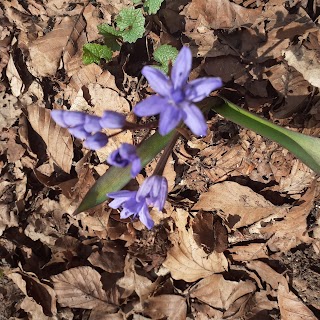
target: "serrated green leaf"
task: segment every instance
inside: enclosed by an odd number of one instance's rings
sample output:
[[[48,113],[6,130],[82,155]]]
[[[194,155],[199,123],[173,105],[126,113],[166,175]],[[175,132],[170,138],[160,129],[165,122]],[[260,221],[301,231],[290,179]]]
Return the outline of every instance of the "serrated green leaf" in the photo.
[[[131,43],[135,43],[137,39],[142,38],[145,31],[144,25],[145,23],[145,19],[142,13],[141,9],[128,8],[126,9],[122,9],[116,19],[117,26],[121,32],[121,35],[124,41]]]
[[[107,194],[108,193],[117,191],[123,188],[131,179],[130,166],[124,168],[114,167],[110,167],[104,175],[100,177],[87,193],[79,206],[75,212],[75,214],[85,211],[107,200],[108,199]],[[175,134],[175,129],[165,136],[162,136],[157,132],[150,137],[141,144],[137,149],[137,153],[140,158],[143,167],[147,165],[151,160],[155,158],[160,151],[168,144]]]
[[[116,30],[116,29],[111,26],[107,24],[100,24],[102,25],[98,25],[97,27],[100,34],[106,36],[112,35],[117,36],[121,36],[121,31]]]
[[[170,45],[166,44],[161,46],[155,50],[153,56],[154,56],[154,60],[160,63],[160,64],[161,65],[156,67],[165,73],[168,73],[169,62],[171,61],[173,63],[175,60],[179,52],[176,48]]]
[[[107,62],[111,60],[112,56],[112,52],[110,48],[104,45],[96,44],[92,43],[88,43],[83,46],[83,53],[82,60],[84,64],[96,63],[98,64],[100,63],[100,59],[104,58]]]
[[[156,14],[159,9],[160,9],[161,5],[164,0],[146,0],[144,3],[144,10],[149,14]]]
[[[141,0],[133,0],[133,4],[135,4],[136,5],[141,3]]]

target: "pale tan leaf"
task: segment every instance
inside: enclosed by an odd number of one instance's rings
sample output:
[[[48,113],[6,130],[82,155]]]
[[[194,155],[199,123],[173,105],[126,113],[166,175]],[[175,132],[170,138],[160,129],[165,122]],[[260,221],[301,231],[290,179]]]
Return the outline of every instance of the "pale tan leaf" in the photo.
[[[52,31],[42,37],[35,40],[29,47],[31,60],[30,63],[31,67],[30,70],[33,75],[38,76],[54,76],[60,64],[60,59],[64,56],[65,65],[76,52],[75,44],[77,39],[80,35],[85,26],[85,23],[82,17],[65,17],[56,24]]]
[[[172,277],[177,280],[181,279],[188,282],[192,282],[215,273],[224,271],[227,267],[228,263],[223,253],[212,252],[212,253],[208,255],[201,246],[200,248],[194,239],[192,228],[186,229],[188,214],[189,213],[182,209],[177,209],[177,211],[172,213],[173,217],[178,228],[178,230],[170,234],[169,238],[173,245],[171,249],[168,252],[167,257],[163,264],[171,273]]]
[[[96,307],[101,303],[107,303],[107,299],[106,292],[102,289],[101,276],[97,271],[90,267],[84,266],[70,269],[52,277],[52,279],[59,303],[63,306],[74,308],[92,309]]]
[[[4,90],[3,92],[0,92],[0,130],[1,132],[3,128],[10,128],[18,118],[21,113],[21,109],[19,109],[15,107],[17,100],[13,95],[6,94]]]
[[[6,204],[0,203],[0,236],[1,236],[6,228],[15,227],[16,227],[19,225],[17,216],[13,213],[15,212],[10,211],[9,206]]]
[[[28,118],[30,123],[33,128],[42,138],[46,144],[50,155],[55,163],[65,172],[70,173],[71,166],[73,157],[73,144],[71,136],[67,129],[62,128],[55,123],[52,119],[50,115],[50,110],[46,109],[35,104],[28,107]]]
[[[285,213],[288,209],[285,207],[277,207],[260,195],[256,193],[248,187],[239,185],[238,183],[228,181],[211,186],[208,192],[201,194],[198,202],[194,205],[193,209],[209,211],[218,210],[218,215],[227,221],[229,228],[233,230],[245,226],[250,225],[264,218],[276,213]]]
[[[187,308],[186,300],[183,296],[166,294],[164,295],[160,295],[155,297],[151,297],[143,303],[143,313],[147,315],[153,319],[162,319],[164,318],[170,320],[186,320]]]
[[[249,261],[264,258],[268,258],[268,256],[267,247],[265,243],[250,243],[250,244],[242,246],[234,246],[228,249],[231,253],[232,255],[232,259],[235,261]]]
[[[280,284],[288,288],[288,284],[287,281],[283,275],[278,273],[265,263],[261,261],[255,260],[257,261],[251,261],[246,264],[246,265],[248,269],[256,271],[256,272],[264,282],[268,283],[273,289],[277,289],[279,285]]]
[[[117,313],[111,313],[109,307],[105,307],[103,308],[99,306],[91,311],[89,320],[125,320],[127,319],[125,315],[121,310]]]
[[[122,288],[123,288],[124,292],[122,294],[122,298],[125,298],[129,296],[134,292],[139,296],[141,302],[143,302],[155,289],[157,285],[147,278],[136,273],[135,268],[135,260],[127,256],[125,261],[124,274],[126,275],[117,281],[117,285]]]
[[[235,301],[240,298],[255,291],[256,287],[254,283],[250,281],[242,281],[238,282],[225,280],[222,275],[218,274],[213,275],[209,276],[197,283],[190,291],[190,297],[196,298],[209,305],[215,308],[228,310]]]
[[[25,297],[23,301],[21,302],[20,307],[22,309],[29,315],[28,319],[35,320],[54,320],[55,316],[54,318],[52,317],[46,316],[43,312],[43,308],[32,299],[28,297]]]
[[[246,25],[247,26],[252,25],[257,18],[261,13],[261,8],[257,9],[249,9],[245,8],[227,0],[217,0],[213,1],[199,0],[194,0],[187,6],[183,12],[187,18],[195,20],[196,19],[201,24],[212,29],[231,29]]]
[[[10,56],[6,71],[6,74],[10,83],[11,90],[12,94],[16,97],[18,97],[24,89],[24,85],[22,80],[18,72],[13,60],[12,55],[10,55]]]
[[[288,64],[298,70],[309,83],[314,86],[320,88],[320,80],[319,76],[320,70],[320,64],[316,50],[308,50],[303,45],[298,44],[296,45],[292,45],[288,50],[284,51],[284,57]]]
[[[280,284],[278,290],[278,301],[281,317],[282,320],[315,320],[317,319],[310,309],[305,306],[294,293],[290,292],[286,287]]]

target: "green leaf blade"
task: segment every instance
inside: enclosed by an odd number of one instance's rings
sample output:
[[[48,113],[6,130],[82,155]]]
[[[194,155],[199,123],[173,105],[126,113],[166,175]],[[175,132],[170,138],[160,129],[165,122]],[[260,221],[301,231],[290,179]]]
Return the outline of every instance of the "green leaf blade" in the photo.
[[[144,9],[149,15],[152,14],[156,14],[160,8],[164,0],[146,0],[144,3]]]
[[[99,64],[102,58],[106,60],[107,62],[111,60],[112,56],[112,50],[108,47],[107,46],[93,43],[88,43],[83,46],[83,54],[82,59],[83,63],[87,65],[88,64],[95,63]]]
[[[155,61],[156,61],[161,65],[159,66],[154,66],[156,67],[165,73],[168,74],[169,68],[169,62],[173,63],[175,60],[179,52],[176,48],[170,45],[166,44],[164,44],[157,48],[154,52],[153,56]]]

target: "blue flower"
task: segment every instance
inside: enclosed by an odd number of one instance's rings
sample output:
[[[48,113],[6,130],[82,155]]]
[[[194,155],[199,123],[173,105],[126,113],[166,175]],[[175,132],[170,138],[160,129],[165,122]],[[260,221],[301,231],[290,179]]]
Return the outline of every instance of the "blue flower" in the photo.
[[[171,131],[183,120],[185,124],[189,127],[194,134],[198,136],[206,136],[207,126],[204,116],[201,111],[194,103],[202,100],[209,95],[212,91],[217,89],[222,86],[222,79],[210,77],[193,80],[188,83],[187,82],[192,66],[192,57],[191,50],[187,47],[183,47],[180,52],[173,66],[170,78],[157,69],[147,66],[142,69],[142,73],[147,79],[151,87],[159,95],[154,95],[138,103],[134,108],[134,112],[138,117],[160,114],[159,131],[160,135],[166,135]]]
[[[100,125],[104,128],[115,129],[120,129],[124,127],[126,123],[125,117],[124,115],[114,111],[104,111],[100,121]]]
[[[55,122],[63,128],[67,128],[70,133],[77,138],[85,140],[84,145],[87,149],[95,150],[99,149],[106,145],[108,141],[108,137],[105,133],[100,132],[103,128],[100,123],[101,119],[100,117],[76,111],[52,110],[51,112],[51,116]]]
[[[119,148],[110,154],[107,161],[110,164],[119,167],[125,167],[129,165],[130,164],[132,164],[131,170],[131,174],[132,178],[136,177],[141,170],[142,168],[141,161],[136,151],[136,147],[132,145],[127,143],[123,143]]]
[[[158,176],[151,176],[146,179],[141,186],[138,191],[133,191],[123,190],[116,192],[109,193],[107,196],[114,199],[109,205],[112,209],[121,208],[120,218],[123,219],[133,216],[133,219],[138,218],[149,230],[155,225],[150,215],[149,211],[148,206],[152,206],[156,207],[160,211],[163,209],[167,195],[168,189],[167,181],[164,177]]]

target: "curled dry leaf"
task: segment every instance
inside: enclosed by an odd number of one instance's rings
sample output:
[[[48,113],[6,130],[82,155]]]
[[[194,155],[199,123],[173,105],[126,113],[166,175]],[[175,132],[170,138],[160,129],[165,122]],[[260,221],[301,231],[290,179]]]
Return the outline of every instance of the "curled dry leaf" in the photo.
[[[186,300],[184,297],[177,295],[171,295],[160,295],[155,297],[151,297],[143,303],[143,313],[147,315],[153,319],[162,319],[164,318],[170,320],[182,320],[186,319],[187,311],[187,307]]]
[[[85,266],[81,267],[73,268],[52,277],[53,285],[54,283],[54,289],[57,295],[58,301],[62,306],[73,308],[93,309],[101,304],[108,304],[106,293],[102,288],[101,277],[99,273],[91,267]],[[114,310],[114,307],[110,305],[110,310]]]
[[[252,293],[257,289],[254,283],[250,281],[242,281],[238,282],[225,280],[222,275],[218,274],[213,275],[209,276],[197,283],[190,291],[190,296],[198,299],[214,308],[228,310],[236,300],[248,294]]]
[[[286,287],[280,284],[278,290],[278,304],[280,309],[281,319],[284,320],[315,320],[317,319],[310,309],[305,306],[294,293],[290,292]]]
[[[235,246],[229,249],[232,255],[232,259],[235,261],[249,261],[264,258],[268,258],[267,251],[267,247],[265,243],[250,243],[250,244],[242,246]]]
[[[9,205],[1,203],[0,204],[0,236],[1,236],[6,228],[15,227],[16,227],[19,225],[17,216],[9,209]]]
[[[186,227],[188,216],[188,212],[182,209],[177,209],[177,211],[172,213],[172,215],[179,230],[170,234],[169,238],[173,245],[169,251],[166,259],[162,265],[168,269],[169,269],[173,278],[179,280],[181,279],[188,282],[192,282],[215,273],[224,271],[227,267],[228,263],[223,253],[212,252],[209,256],[194,240],[192,228],[186,229]]]
[[[44,108],[37,105],[32,105],[28,107],[28,116],[30,123],[33,128],[42,138],[46,144],[50,155],[55,163],[65,172],[70,173],[71,166],[73,157],[73,145],[71,136],[67,129],[62,128],[55,123],[52,119],[50,115],[50,110]]]
[[[199,200],[192,209],[208,211],[218,210],[218,215],[222,217],[227,222],[226,224],[233,230],[241,227],[250,225],[272,214],[279,213],[285,213],[288,209],[285,207],[278,207],[274,205],[248,187],[239,185],[238,183],[228,181],[214,185],[209,188],[209,191],[201,195]]]

